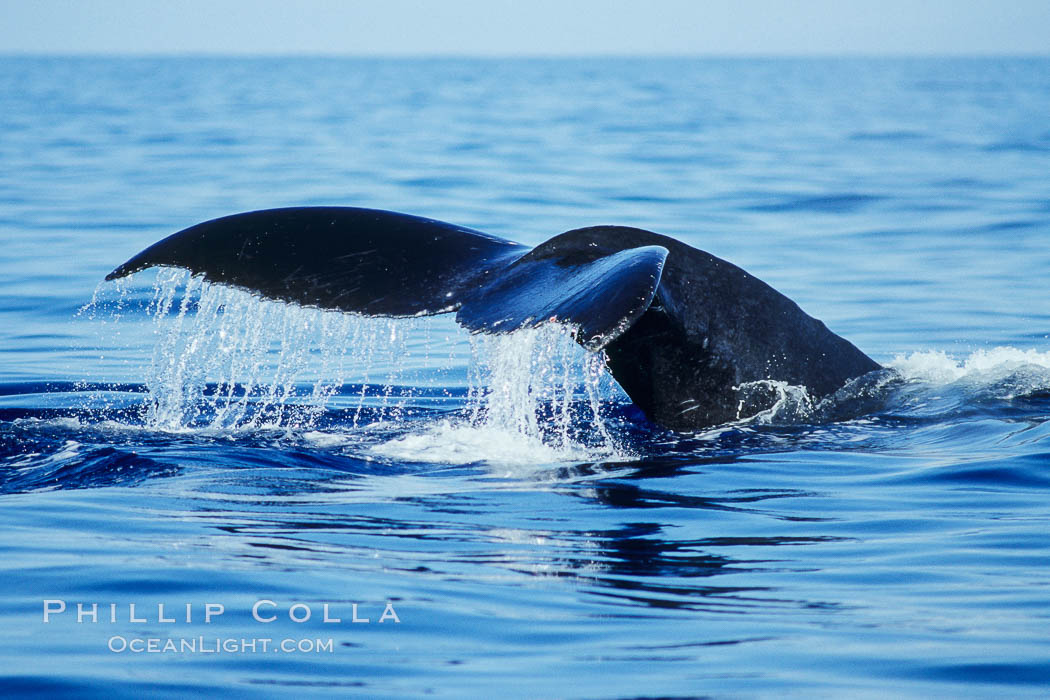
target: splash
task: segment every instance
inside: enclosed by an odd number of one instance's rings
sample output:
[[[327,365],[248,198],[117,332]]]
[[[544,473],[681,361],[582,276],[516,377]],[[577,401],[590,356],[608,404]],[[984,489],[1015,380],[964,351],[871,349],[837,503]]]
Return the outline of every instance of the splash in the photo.
[[[500,336],[472,336],[468,345],[448,317],[385,319],[307,308],[261,299],[245,291],[210,283],[181,270],[160,269],[146,308],[154,336],[152,358],[146,380],[146,427],[153,430],[230,435],[275,430],[298,435],[317,445],[365,447],[375,455],[408,461],[529,463],[626,457],[604,417],[610,405],[620,399],[619,390],[604,368],[604,358],[579,348],[568,329],[553,325]],[[438,420],[426,409],[428,385],[440,388]],[[127,314],[130,288],[124,286],[114,310]],[[465,385],[462,397],[449,392],[457,378]],[[459,407],[450,419],[447,408]]]
[[[963,358],[956,358],[943,351],[929,351],[898,355],[887,365],[887,369],[856,378],[831,395],[815,401],[804,388],[777,381],[751,382],[736,388],[740,397],[738,416],[750,416],[734,422],[735,426],[787,425],[838,422],[885,411],[947,415],[981,402],[1000,402],[1050,393],[1050,352],[1010,347],[997,348],[975,351]]]
[[[792,423],[805,422],[811,419],[814,414],[814,402],[805,386],[792,385],[784,381],[762,380],[747,383],[735,388],[739,397],[737,412],[737,419],[743,423],[766,424]],[[753,406],[769,406],[755,413]]]
[[[534,464],[562,461],[624,460],[632,458],[607,423],[607,410],[623,396],[604,368],[603,356],[585,351],[574,342],[570,329],[555,324],[533,329],[523,329],[507,335],[480,335],[472,337],[471,389],[468,421],[460,423],[443,421],[420,432],[396,438],[375,448],[376,454],[401,460],[452,463],[484,461],[508,465]]]
[[[479,335],[472,338],[473,364],[480,376],[474,386],[487,388],[484,394],[475,394],[473,414],[475,423],[526,436],[545,437],[547,443],[557,447],[586,443],[591,436],[606,444],[614,442],[602,418],[603,411],[617,394],[617,387],[606,370],[603,355],[583,351],[574,341],[570,329],[559,325],[545,325],[539,328],[523,329],[509,335]]]
[[[977,398],[990,397],[1008,399],[1050,390],[1050,352],[1043,352],[1033,349],[1024,350],[1008,346],[975,351],[963,359],[956,359],[941,351],[918,352],[896,356],[889,366],[898,371],[905,381],[931,386],[954,386]]]

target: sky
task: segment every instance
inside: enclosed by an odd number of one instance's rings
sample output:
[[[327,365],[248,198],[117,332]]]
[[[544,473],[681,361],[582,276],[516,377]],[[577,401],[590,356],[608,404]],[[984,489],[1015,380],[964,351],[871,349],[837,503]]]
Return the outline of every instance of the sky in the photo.
[[[287,0],[0,0],[0,53],[178,54],[182,53],[388,55],[634,55],[979,54],[1050,54],[1050,0]]]

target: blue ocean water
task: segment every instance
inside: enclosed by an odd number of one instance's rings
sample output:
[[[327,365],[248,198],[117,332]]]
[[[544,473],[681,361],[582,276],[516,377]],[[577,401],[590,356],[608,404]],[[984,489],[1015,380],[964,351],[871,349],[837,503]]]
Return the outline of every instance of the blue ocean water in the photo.
[[[228,58],[0,58],[0,63],[0,561],[0,682],[8,693],[121,697],[198,693],[459,697],[1044,696],[1050,687],[1050,325],[1046,273],[1050,260],[1050,59],[547,60]],[[791,391],[777,412],[688,436],[644,424],[600,365],[555,329],[472,338],[447,319],[366,319],[268,303],[170,271],[140,273],[124,284],[100,283],[107,272],[153,241],[201,220],[256,208],[323,204],[377,207],[441,219],[533,245],[570,228],[605,223],[637,226],[673,236],[743,266],[902,377],[864,417],[821,423]]]

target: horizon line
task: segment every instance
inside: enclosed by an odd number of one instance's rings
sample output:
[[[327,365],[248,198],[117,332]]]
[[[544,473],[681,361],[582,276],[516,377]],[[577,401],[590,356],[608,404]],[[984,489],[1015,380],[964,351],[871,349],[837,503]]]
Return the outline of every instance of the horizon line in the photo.
[[[31,57],[74,58],[337,58],[360,59],[470,59],[493,60],[522,59],[706,59],[768,59],[791,58],[799,59],[850,58],[876,59],[971,58],[1050,58],[1050,51],[893,51],[884,52],[844,51],[725,52],[640,52],[600,51],[572,53],[552,52],[519,52],[515,53],[483,52],[358,52],[295,50],[270,52],[225,50],[153,51],[101,50],[54,51],[50,50],[0,50],[0,58]]]

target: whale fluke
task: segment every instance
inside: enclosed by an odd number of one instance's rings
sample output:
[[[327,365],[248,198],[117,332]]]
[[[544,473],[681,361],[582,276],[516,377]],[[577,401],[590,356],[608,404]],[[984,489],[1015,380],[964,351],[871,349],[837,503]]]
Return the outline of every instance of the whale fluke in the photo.
[[[213,282],[243,288],[265,297],[306,306],[384,316],[409,316],[456,311],[458,295],[475,289],[492,268],[502,267],[527,253],[529,248],[500,238],[447,223],[386,211],[339,207],[298,207],[248,212],[207,221],[175,233],[140,252],[106,277],[109,281],[152,266],[182,267]]]
[[[264,297],[313,307],[380,316],[413,316],[455,312],[457,321],[472,332],[502,333],[555,321],[573,327],[576,340],[590,351],[604,351],[611,374],[649,419],[672,430],[689,431],[748,416],[770,407],[773,399],[756,390],[763,382],[778,381],[805,387],[814,399],[834,393],[851,380],[881,367],[771,287],[734,265],[666,236],[630,227],[600,226],[565,232],[532,249],[501,238],[443,222],[388,211],[342,207],[298,207],[236,214],[195,225],[153,244],[106,276],[113,280],[152,266],[182,267],[215,283],[243,288]]]

